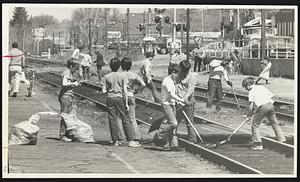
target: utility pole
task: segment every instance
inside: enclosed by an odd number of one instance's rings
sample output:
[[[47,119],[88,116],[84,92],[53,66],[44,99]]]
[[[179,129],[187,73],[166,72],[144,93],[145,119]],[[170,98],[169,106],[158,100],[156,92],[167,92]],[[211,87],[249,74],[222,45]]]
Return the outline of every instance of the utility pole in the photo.
[[[239,31],[240,27],[240,20],[239,13],[239,9],[237,9],[237,28]]]
[[[53,40],[52,51],[52,55],[54,53],[55,43],[55,33],[53,31]]]
[[[148,8],[148,35],[149,37],[151,33],[151,29],[150,31],[151,28],[150,25],[151,27],[151,8]]]
[[[265,10],[262,9],[261,12],[261,59],[263,60],[265,56],[266,38],[265,37],[265,26],[266,22],[265,17]]]
[[[127,56],[129,56],[129,40],[130,36],[129,27],[129,8],[127,8]]]
[[[43,37],[42,41],[43,45],[42,50],[42,52],[44,52],[44,48],[45,48],[44,42],[45,32],[44,32],[43,36],[42,39]]]
[[[58,43],[59,55],[59,59],[61,57],[60,44],[60,38],[61,32],[58,32],[58,36],[59,34],[58,38],[59,36]]]
[[[25,39],[26,35],[25,37],[26,33],[25,29],[26,31],[26,29],[24,27],[23,36],[23,40],[22,44],[23,42],[22,49],[23,47],[23,52],[27,52],[25,50]]]
[[[202,34],[204,31],[204,27],[203,29],[204,23],[204,9],[202,9],[202,17],[201,24],[201,28]]]
[[[75,31],[74,29],[73,38],[73,42],[74,50],[76,46],[75,45],[76,34]]]
[[[187,27],[186,36],[187,40],[186,43],[186,47],[187,61],[189,61],[189,51],[190,53],[189,48],[189,38],[190,24],[189,9],[188,7],[186,14],[187,18]]]
[[[105,38],[106,38],[105,42],[106,46],[104,47],[106,47],[105,52],[105,58],[107,56],[108,48],[108,29],[107,25],[108,27],[107,16],[107,8],[105,8]]]
[[[89,32],[88,30],[89,38],[89,44],[88,48],[89,50],[89,54],[91,55],[92,39],[91,34],[91,20],[93,19],[89,18],[88,21],[89,29],[88,27]]]
[[[99,38],[99,25],[97,25],[96,27],[97,35],[96,33],[97,38],[96,36],[95,46],[98,42]]]
[[[144,10],[143,17],[143,24],[144,26],[145,28],[146,19],[146,12]],[[143,35],[146,36],[146,30],[144,27],[143,32]]]

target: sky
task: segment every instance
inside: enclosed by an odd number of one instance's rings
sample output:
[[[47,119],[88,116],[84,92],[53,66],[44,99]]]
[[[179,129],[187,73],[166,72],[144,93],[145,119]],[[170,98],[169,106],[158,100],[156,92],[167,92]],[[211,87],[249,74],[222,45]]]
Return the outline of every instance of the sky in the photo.
[[[51,15],[61,21],[65,19],[70,19],[71,17],[72,11],[76,8],[80,8],[78,7],[73,7],[75,8],[69,7],[52,7],[38,6],[40,7],[35,6],[27,7],[25,6],[29,16],[32,15],[32,16],[47,15]],[[131,8],[130,11],[132,13],[142,13],[147,9],[143,8]],[[12,18],[13,12],[13,8],[11,8],[9,12],[10,19]],[[126,12],[126,8],[122,8],[121,11],[121,12],[125,13]]]

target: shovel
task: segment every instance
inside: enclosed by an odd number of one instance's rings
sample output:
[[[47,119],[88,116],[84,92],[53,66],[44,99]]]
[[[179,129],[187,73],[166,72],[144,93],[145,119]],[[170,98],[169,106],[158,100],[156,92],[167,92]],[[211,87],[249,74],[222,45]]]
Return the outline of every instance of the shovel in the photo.
[[[202,143],[203,143],[203,139],[202,138],[192,123],[186,114],[185,111],[182,110],[182,112],[189,123],[199,138],[201,142]]]
[[[233,87],[231,87],[233,94],[237,103],[238,109],[241,109],[236,95]]]
[[[228,138],[213,145],[212,148],[216,148],[229,142],[230,141],[232,136],[237,133],[237,132],[244,124],[250,120],[250,118],[248,119],[244,119],[244,121],[232,132]]]

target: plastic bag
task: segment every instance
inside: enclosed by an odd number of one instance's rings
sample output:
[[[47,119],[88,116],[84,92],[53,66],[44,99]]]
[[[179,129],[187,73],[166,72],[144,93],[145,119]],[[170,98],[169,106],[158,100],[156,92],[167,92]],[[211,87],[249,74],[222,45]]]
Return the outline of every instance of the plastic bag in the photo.
[[[35,145],[37,142],[37,136],[39,131],[39,127],[36,125],[40,119],[40,116],[37,114],[33,114],[28,120],[20,122],[12,127],[9,137],[9,145],[24,145],[26,144],[31,145]]]
[[[61,115],[63,118],[65,122],[67,127],[66,130],[67,130],[70,137],[73,141],[77,141],[87,143],[93,143],[94,141],[93,136],[93,132],[91,126],[88,124],[83,122],[76,117],[76,114],[72,114],[62,113]]]

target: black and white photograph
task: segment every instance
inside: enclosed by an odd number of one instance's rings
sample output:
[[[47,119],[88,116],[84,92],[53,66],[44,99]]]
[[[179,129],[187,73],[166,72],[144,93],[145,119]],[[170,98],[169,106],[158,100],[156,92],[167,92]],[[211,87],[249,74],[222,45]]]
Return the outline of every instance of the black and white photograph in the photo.
[[[3,178],[162,178],[297,178],[297,141],[298,17],[298,7],[281,5],[203,5],[118,4],[21,4],[7,3],[2,5],[2,171]]]

